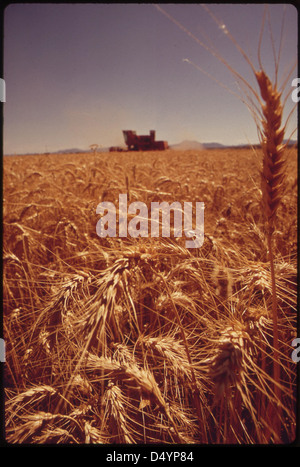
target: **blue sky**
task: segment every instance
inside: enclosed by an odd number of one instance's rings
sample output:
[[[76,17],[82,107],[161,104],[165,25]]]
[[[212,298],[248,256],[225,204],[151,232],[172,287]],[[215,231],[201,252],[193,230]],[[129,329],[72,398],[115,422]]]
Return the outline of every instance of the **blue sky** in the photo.
[[[67,148],[88,149],[90,144],[96,143],[103,147],[124,143],[122,129],[131,129],[143,134],[154,128],[158,138],[173,144],[188,139],[204,142],[216,141],[225,144],[257,143],[257,131],[250,113],[242,102],[206,75],[184,60],[189,59],[236,92],[244,96],[235,79],[222,64],[152,4],[10,4],[4,12],[4,78],[6,82],[6,102],[4,106],[4,154],[54,151]],[[253,83],[249,67],[228,38],[200,4],[160,4],[163,9],[203,42],[213,44],[232,66]],[[257,48],[264,6],[259,4],[210,4],[209,8],[225,25],[257,67]],[[297,58],[297,10],[291,5],[286,5],[285,23],[280,64],[280,77],[284,78]],[[275,3],[269,9],[275,45],[278,48],[284,6]],[[267,72],[273,77],[274,68],[271,42],[268,38],[268,24],[266,24],[262,59]],[[296,127],[296,113],[290,123],[290,131]],[[286,105],[286,113],[292,108],[293,102],[289,98]],[[296,74],[297,67],[288,81],[288,88]]]

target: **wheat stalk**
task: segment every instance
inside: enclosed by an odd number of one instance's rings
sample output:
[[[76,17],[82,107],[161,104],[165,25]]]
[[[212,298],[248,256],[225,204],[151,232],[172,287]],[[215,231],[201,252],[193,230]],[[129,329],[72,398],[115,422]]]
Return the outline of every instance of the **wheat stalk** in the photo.
[[[255,73],[259,87],[261,96],[265,104],[261,103],[263,116],[259,130],[261,145],[263,152],[263,169],[261,173],[262,201],[264,214],[267,227],[266,232],[268,245],[271,274],[272,288],[272,307],[273,329],[274,363],[274,373],[275,395],[280,402],[280,368],[279,355],[278,326],[277,295],[272,236],[274,232],[276,223],[276,215],[284,192],[286,173],[286,161],[284,153],[287,144],[282,144],[285,132],[285,128],[281,127],[282,119],[283,107],[281,103],[281,93],[277,90],[276,81],[273,85],[263,69]],[[280,408],[277,406],[276,415],[280,420]]]
[[[168,405],[163,397],[153,374],[148,368],[139,368],[139,366],[133,363],[127,364],[121,364],[110,359],[111,358],[98,357],[89,353],[86,362],[86,371],[100,372],[101,375],[100,380],[103,376],[113,378],[123,384],[126,390],[138,394],[141,399],[140,408],[142,408],[149,403],[152,402],[156,404],[166,416],[170,423],[174,431],[177,438],[177,441],[182,442],[181,436],[170,412]]]
[[[281,102],[281,93],[277,88],[277,76],[273,84],[263,68],[259,58],[261,68],[259,71],[253,70],[259,87],[261,100],[255,91],[252,92],[259,102],[261,108],[259,122],[255,117],[263,155],[261,178],[262,200],[263,213],[266,224],[266,230],[271,274],[272,292],[273,345],[274,349],[274,363],[273,367],[274,385],[274,389],[279,405],[275,411],[274,415],[277,420],[277,429],[280,430],[280,401],[281,397],[280,388],[280,365],[279,356],[278,323],[277,296],[272,236],[274,232],[276,223],[276,217],[280,203],[284,193],[286,173],[286,161],[284,154],[287,145],[283,143],[285,131],[285,126],[281,127],[283,115],[283,106]]]
[[[262,98],[265,102],[262,106],[263,119],[261,121],[262,128],[259,131],[261,145],[263,152],[263,169],[261,173],[262,201],[266,220],[268,224],[268,228],[270,235],[274,232],[276,220],[276,214],[284,193],[286,174],[286,161],[284,154],[286,148],[286,144],[282,144],[285,132],[285,128],[281,127],[283,107],[281,103],[281,93],[276,89],[276,84],[272,84],[269,78],[263,70],[256,72],[256,77]]]
[[[129,428],[127,412],[126,411],[126,399],[123,395],[119,387],[110,382],[104,396],[105,409],[104,418],[105,422],[111,423],[113,433],[115,433],[116,440],[120,443],[124,442],[127,444],[134,444],[134,438]]]

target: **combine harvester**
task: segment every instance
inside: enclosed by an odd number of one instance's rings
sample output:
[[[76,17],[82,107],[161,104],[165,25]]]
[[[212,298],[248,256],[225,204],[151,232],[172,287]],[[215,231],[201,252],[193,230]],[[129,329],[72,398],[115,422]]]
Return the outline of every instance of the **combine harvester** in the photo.
[[[164,150],[169,148],[167,141],[155,141],[155,131],[151,130],[149,135],[142,135],[138,136],[135,131],[127,130],[123,130],[124,139],[129,151],[143,151],[160,150]],[[120,151],[122,148],[115,147],[111,147],[109,151]]]

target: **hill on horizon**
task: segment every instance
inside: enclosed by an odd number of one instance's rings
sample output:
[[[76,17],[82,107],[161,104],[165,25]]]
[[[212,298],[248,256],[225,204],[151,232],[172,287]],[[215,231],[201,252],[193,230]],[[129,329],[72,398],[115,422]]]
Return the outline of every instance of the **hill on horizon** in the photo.
[[[183,150],[194,149],[201,150],[211,148],[218,148],[225,147],[224,145],[216,142],[206,143],[201,143],[195,140],[185,140],[181,142],[176,144],[170,145],[171,150],[172,149],[179,150]]]

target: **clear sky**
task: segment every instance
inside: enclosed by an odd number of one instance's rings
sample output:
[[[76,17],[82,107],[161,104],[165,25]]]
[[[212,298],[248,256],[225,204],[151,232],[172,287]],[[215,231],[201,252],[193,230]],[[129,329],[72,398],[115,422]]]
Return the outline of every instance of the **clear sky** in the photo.
[[[146,135],[151,128],[156,130],[158,138],[174,144],[186,139],[202,142],[219,142],[225,144],[257,143],[257,131],[249,111],[240,100],[184,59],[188,59],[243,96],[244,92],[223,64],[203,48],[190,36],[152,4],[42,4],[10,4],[4,12],[4,78],[6,82],[6,102],[4,106],[4,154],[53,151],[69,148],[88,149],[90,144],[96,143],[103,147],[124,144],[122,129],[131,129]],[[250,69],[229,39],[200,4],[159,4],[163,9],[203,42],[214,45],[232,66],[253,83]],[[259,4],[209,4],[210,10],[220,18],[257,67],[257,49],[264,6]],[[297,10],[291,5],[286,5],[282,52],[281,51],[279,84],[297,58]],[[269,9],[275,46],[278,50],[284,6],[274,3]],[[262,59],[267,73],[274,74],[272,45],[268,37],[269,26],[266,21]],[[288,82],[288,87],[297,74],[296,67]],[[290,97],[286,105],[287,112],[293,107]],[[289,128],[294,129],[296,125],[296,113]]]

